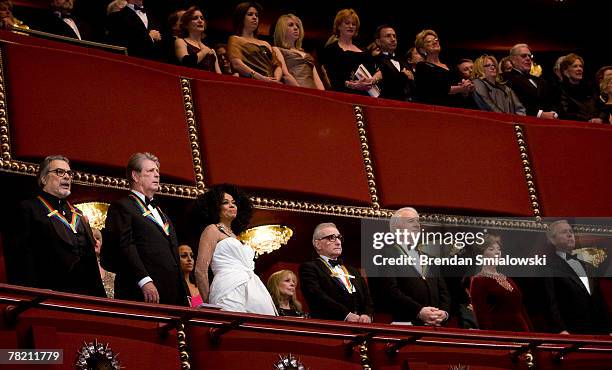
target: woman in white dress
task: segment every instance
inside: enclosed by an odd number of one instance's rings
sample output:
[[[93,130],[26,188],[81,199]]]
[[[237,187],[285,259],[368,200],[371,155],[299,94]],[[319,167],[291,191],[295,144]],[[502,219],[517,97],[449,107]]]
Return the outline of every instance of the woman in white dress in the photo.
[[[197,284],[204,302],[220,306],[222,310],[272,315],[276,315],[276,309],[272,299],[265,286],[254,272],[254,252],[252,248],[243,244],[235,236],[246,229],[252,213],[252,206],[248,197],[232,185],[223,184],[215,186],[198,198],[196,205],[205,226],[200,237],[198,255],[195,272]],[[214,277],[209,287],[208,270],[210,265]]]

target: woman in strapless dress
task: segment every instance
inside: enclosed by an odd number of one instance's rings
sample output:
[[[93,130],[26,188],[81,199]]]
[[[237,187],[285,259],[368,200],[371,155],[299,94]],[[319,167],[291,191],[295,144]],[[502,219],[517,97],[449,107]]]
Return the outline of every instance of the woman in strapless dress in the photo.
[[[281,65],[284,83],[288,85],[324,90],[324,86],[318,74],[315,66],[313,57],[302,49],[302,43],[304,36],[304,31],[301,20],[293,14],[281,15],[276,24],[274,35],[274,45],[273,49]]]
[[[206,226],[201,233],[195,273],[197,285],[204,302],[220,306],[222,310],[273,315],[277,315],[276,309],[272,299],[265,286],[254,272],[254,252],[252,248],[241,243],[235,236],[246,229],[252,213],[252,205],[248,197],[234,186],[225,184],[213,187],[197,199],[196,206],[200,216]],[[208,269],[210,265],[214,276],[209,287]]]
[[[180,30],[183,37],[175,39],[175,51],[176,57],[180,64],[186,66],[200,69],[221,74],[221,72],[216,55],[214,50],[205,45],[202,41],[204,37],[204,32],[206,28],[206,23],[202,12],[198,7],[192,6],[180,17]]]

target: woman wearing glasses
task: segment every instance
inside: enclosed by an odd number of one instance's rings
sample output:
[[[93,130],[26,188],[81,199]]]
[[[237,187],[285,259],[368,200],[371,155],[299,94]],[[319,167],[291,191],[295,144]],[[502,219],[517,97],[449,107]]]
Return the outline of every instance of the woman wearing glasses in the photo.
[[[196,200],[196,210],[198,219],[203,225],[199,243],[198,255],[195,271],[197,285],[203,301],[220,306],[223,310],[241,312],[276,315],[276,309],[273,301],[265,286],[254,272],[254,252],[252,248],[241,243],[235,236],[247,228],[252,212],[252,205],[248,197],[233,185],[222,184],[214,186]],[[209,278],[208,271],[210,265],[214,277],[209,288]]]
[[[472,74],[474,89],[473,98],[480,110],[521,115],[526,115],[526,110],[512,89],[505,84],[501,79],[501,75],[498,70],[498,63],[495,57],[487,55],[481,55],[474,63]]]
[[[473,89],[473,83],[468,79],[463,79],[458,85],[452,85],[453,76],[447,65],[441,62],[439,56],[441,49],[437,33],[432,30],[423,30],[416,36],[415,43],[415,47],[417,51],[425,60],[416,64],[415,81],[418,101],[430,104],[447,106],[452,105],[449,95],[461,94],[465,97],[469,95]]]

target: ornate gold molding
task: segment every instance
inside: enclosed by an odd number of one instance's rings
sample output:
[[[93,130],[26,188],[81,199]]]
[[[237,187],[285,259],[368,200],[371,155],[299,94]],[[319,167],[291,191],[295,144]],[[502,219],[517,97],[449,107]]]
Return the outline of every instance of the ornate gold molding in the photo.
[[[372,208],[377,211],[380,207],[372,161],[371,159],[367,136],[366,125],[362,107],[358,105],[354,105],[354,111],[358,132],[365,169],[367,178],[368,186],[372,204]]]
[[[7,102],[6,97],[6,92],[4,70],[3,48],[0,45],[0,167],[5,168],[4,161],[11,161],[10,137]]]
[[[532,168],[528,153],[528,149],[527,142],[524,135],[523,130],[521,125],[515,125],[514,128],[517,141],[519,148],[522,164],[525,176],[526,183],[528,190],[530,204],[534,215],[537,221],[541,221],[542,214],[540,208],[537,189],[536,187]]]
[[[181,321],[177,325],[177,343],[181,368],[181,370],[188,370],[191,368],[190,359],[187,343],[187,336],[185,326]]]
[[[368,354],[368,347],[367,340],[364,340],[359,346],[359,351],[360,363],[362,370],[371,370],[372,368],[370,362],[370,360]]]
[[[204,176],[199,139],[194,109],[194,101],[191,88],[190,79],[181,77],[180,80],[184,106],[185,110],[185,117],[187,125],[193,163],[194,175],[195,173],[196,187],[199,192],[204,192],[205,188]]]

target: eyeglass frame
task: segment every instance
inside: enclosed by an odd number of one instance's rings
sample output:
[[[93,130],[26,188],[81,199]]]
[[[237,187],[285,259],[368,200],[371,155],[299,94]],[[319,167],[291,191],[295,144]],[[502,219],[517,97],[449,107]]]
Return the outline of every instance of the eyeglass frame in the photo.
[[[48,171],[49,173],[53,172],[54,174],[60,178],[66,177],[65,176],[67,173],[69,177],[69,178],[73,178],[75,174],[75,171],[71,170],[67,170],[60,168],[56,168]]]
[[[528,58],[533,60],[534,58],[534,54],[528,53],[523,53],[521,54],[517,54],[518,56],[522,58],[527,58],[528,56]]]
[[[338,241],[343,242],[344,238],[341,234],[332,234],[319,238],[318,238],[314,240],[320,241],[324,239],[328,240],[328,241],[333,243],[334,242],[337,240],[340,240]]]

